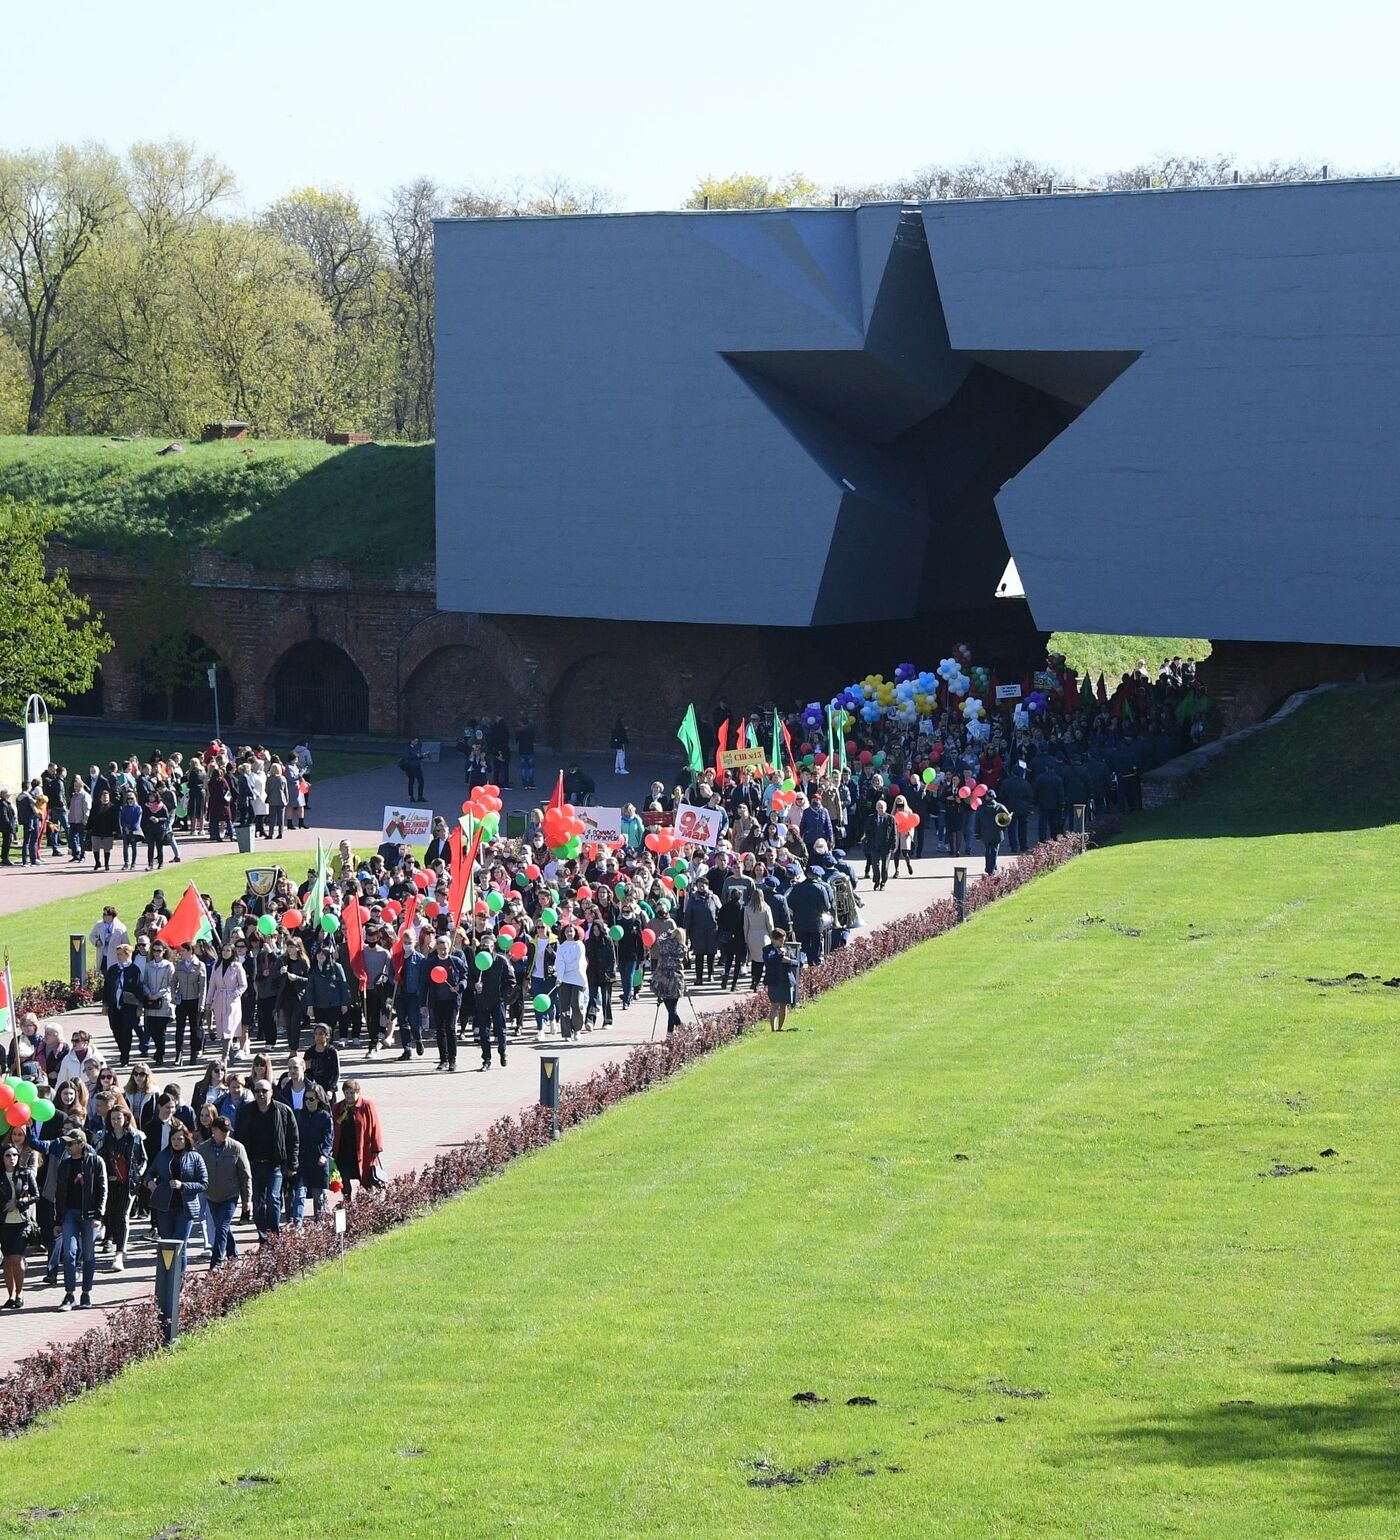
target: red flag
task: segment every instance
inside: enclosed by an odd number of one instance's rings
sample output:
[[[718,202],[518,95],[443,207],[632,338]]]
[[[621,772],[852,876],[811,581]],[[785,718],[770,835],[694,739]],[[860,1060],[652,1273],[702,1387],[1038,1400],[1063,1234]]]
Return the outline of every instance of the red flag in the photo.
[[[396,982],[401,977],[405,958],[405,940],[415,919],[419,900],[415,892],[406,898],[402,918],[402,923],[391,951],[391,965]]]
[[[729,727],[729,721],[727,717],[717,730],[716,772],[717,784],[722,786],[725,781],[725,774],[722,764],[722,755],[727,750]]]
[[[562,809],[565,804],[564,781],[564,771],[560,769],[555,790],[547,806],[552,809]]]
[[[458,865],[454,864],[451,882],[450,895],[451,910],[454,929],[461,924],[461,918],[467,892],[479,849],[482,835],[482,823],[477,823],[470,846]],[[459,824],[457,832],[460,847],[461,828]]]
[[[797,779],[795,759],[793,754],[792,737],[785,720],[780,720],[783,740],[791,773],[793,780]]]
[[[156,934],[155,939],[172,948],[176,948],[198,939],[213,940],[213,931],[206,910],[194,883],[191,881],[170,917]]]
[[[364,928],[358,901],[352,899],[346,905],[341,916],[350,967],[363,989],[367,987],[367,970],[364,963]]]

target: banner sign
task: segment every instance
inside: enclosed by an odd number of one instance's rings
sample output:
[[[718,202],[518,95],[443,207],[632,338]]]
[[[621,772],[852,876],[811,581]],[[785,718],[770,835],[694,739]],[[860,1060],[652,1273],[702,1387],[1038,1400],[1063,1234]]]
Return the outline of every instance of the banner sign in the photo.
[[[673,820],[673,815],[670,811],[645,810],[638,813],[645,829],[650,830],[663,827],[671,827]]]
[[[384,808],[381,838],[383,842],[410,843],[426,841],[431,834],[433,813],[431,809],[389,805]]]
[[[999,684],[996,688],[996,697],[997,701],[1008,700],[1019,700],[1022,696],[1022,686],[1018,684]]]
[[[585,825],[585,832],[582,838],[584,844],[595,843],[615,843],[623,839],[621,824],[622,818],[621,808],[588,806],[576,808],[577,813]]]
[[[674,827],[676,834],[684,841],[713,848],[717,845],[724,816],[720,809],[698,808],[684,805],[676,809]]]
[[[1033,678],[1036,688],[1045,692],[1049,692],[1054,689],[1059,682],[1059,676],[1050,670],[1042,670],[1034,673]]]
[[[720,768],[726,771],[746,770],[752,768],[762,772],[767,762],[765,750],[758,747],[744,747],[720,752],[719,757]]]

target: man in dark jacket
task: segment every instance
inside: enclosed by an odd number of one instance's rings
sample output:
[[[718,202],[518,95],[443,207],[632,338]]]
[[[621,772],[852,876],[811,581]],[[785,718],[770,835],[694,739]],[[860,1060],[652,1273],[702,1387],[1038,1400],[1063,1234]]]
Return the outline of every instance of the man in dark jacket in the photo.
[[[282,1182],[292,1180],[299,1167],[299,1137],[295,1115],[285,1103],[274,1101],[272,1083],[264,1077],[253,1082],[254,1099],[238,1111],[235,1137],[247,1153],[251,1167],[254,1220],[261,1244],[280,1230]]]
[[[1050,767],[1054,762],[1045,757],[1045,767],[1039,771],[1033,784],[1038,817],[1038,838],[1042,842],[1063,832],[1064,783],[1057,771]]]
[[[81,1309],[91,1308],[91,1293],[96,1267],[96,1228],[104,1218],[107,1199],[107,1174],[105,1165],[88,1144],[82,1129],[70,1128],[60,1139],[42,1140],[34,1132],[32,1121],[28,1126],[28,1143],[47,1158],[58,1162],[54,1201],[55,1235],[60,1241],[66,1291],[58,1310],[66,1312],[74,1308],[79,1250],[82,1256],[82,1288],[76,1305]]]
[[[455,1022],[462,994],[468,982],[467,964],[461,953],[450,950],[450,939],[446,934],[436,937],[428,971],[427,1001],[431,1022],[434,1029],[439,1056],[438,1068],[455,1072],[456,1046]],[[434,979],[434,972],[443,975]]]
[[[897,830],[884,800],[878,800],[864,830],[867,855],[867,865],[873,870],[873,884],[876,891],[882,890],[887,884],[889,855],[894,848]]]
[[[1026,775],[1026,762],[1018,760],[1014,764],[1010,773],[1004,777],[998,789],[999,798],[1013,817],[1008,830],[1010,854],[1024,853],[1029,847],[1028,820],[1036,805],[1034,791]]]
[[[799,824],[799,834],[806,846],[809,859],[813,854],[817,841],[824,840],[829,850],[836,842],[833,825],[829,814],[819,801],[813,800],[807,808],[802,812]]]
[[[809,965],[819,963],[823,955],[823,918],[834,914],[834,897],[826,883],[809,874],[788,893],[788,905],[796,933],[797,940]]]
[[[998,853],[1004,837],[1004,829],[997,816],[1007,811],[996,799],[994,795],[989,794],[983,801],[975,816],[975,830],[977,838],[981,840],[984,848],[985,870],[989,876],[997,871]]]
[[[505,1003],[514,984],[514,972],[505,956],[496,951],[488,968],[476,971],[472,986],[473,1021],[482,1055],[482,1071],[491,1069],[491,1042],[494,1035],[501,1067],[506,1067],[506,1016]]]
[[[303,1059],[307,1076],[323,1088],[329,1100],[333,1102],[337,1094],[340,1079],[338,1050],[330,1043],[328,1030],[324,1024],[317,1023],[313,1031],[313,1044],[304,1052]]]

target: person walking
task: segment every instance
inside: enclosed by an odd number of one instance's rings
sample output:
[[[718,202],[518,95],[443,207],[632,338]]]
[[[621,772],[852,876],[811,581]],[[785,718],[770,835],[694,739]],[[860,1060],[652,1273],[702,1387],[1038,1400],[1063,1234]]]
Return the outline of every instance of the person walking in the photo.
[[[716,956],[720,943],[718,920],[719,905],[714,893],[707,884],[697,882],[687,889],[682,923],[694,958],[695,980],[697,987],[708,979],[712,984]]]
[[[610,745],[615,752],[614,775],[624,776],[628,774],[626,758],[628,743],[628,733],[622,717],[619,713],[615,720],[610,739]]]
[[[992,876],[997,870],[998,854],[1011,818],[1010,812],[989,793],[975,815],[975,831],[984,848],[985,873]]]
[[[423,771],[424,758],[421,740],[416,736],[411,738],[404,754],[399,761],[400,769],[405,773],[407,780],[407,800],[413,802],[422,799],[425,794]]]
[[[319,1218],[324,1211],[335,1141],[335,1128],[329,1100],[323,1088],[315,1081],[307,1081],[300,1105],[294,1112],[297,1121],[299,1154],[297,1173],[293,1184],[291,1210],[292,1222],[298,1226],[303,1224],[307,1199],[311,1201],[314,1216]]]
[[[3,1275],[8,1297],[0,1309],[21,1309],[24,1303],[25,1257],[34,1227],[34,1214],[38,1199],[38,1190],[33,1172],[22,1167],[22,1149],[8,1139],[3,1147],[3,1157],[0,1161],[0,1256],[3,1260]]]
[[[216,1112],[210,1121],[208,1139],[198,1145],[198,1153],[206,1168],[207,1184],[205,1195],[209,1216],[210,1270],[216,1269],[226,1260],[233,1260],[239,1254],[233,1230],[234,1207],[241,1205],[244,1221],[248,1218],[251,1205],[251,1167],[245,1148],[232,1136],[229,1118]]]
[[[235,1044],[241,1029],[243,995],[249,985],[245,971],[237,957],[234,942],[230,938],[221,946],[219,958],[210,969],[207,992],[207,1004],[210,1015],[210,1036],[220,1047],[221,1058],[225,1064],[238,1057]]]
[[[582,1027],[581,1002],[587,993],[586,952],[583,943],[579,940],[577,927],[572,924],[564,924],[555,956],[555,971],[557,982],[557,997],[562,1036],[567,1040],[577,1036]]]
[[[667,916],[659,916],[656,922],[657,938],[651,950],[652,962],[651,986],[658,1000],[666,1009],[668,1037],[680,1024],[678,1003],[685,991],[684,971],[685,963],[685,947],[675,923]]]
[[[150,945],[150,956],[143,969],[144,1017],[140,1033],[140,1052],[143,1060],[149,1058],[149,1047],[153,1040],[155,1048],[155,1066],[160,1067],[164,1062],[167,1030],[175,1014],[173,999],[175,983],[175,966],[167,957],[164,943],[154,939]]]
[[[31,1144],[57,1165],[53,1204],[55,1224],[54,1235],[58,1242],[66,1290],[58,1310],[66,1312],[76,1308],[89,1309],[96,1266],[96,1230],[105,1213],[107,1197],[106,1168],[90,1147],[81,1128],[71,1127],[57,1140],[42,1140],[31,1134]],[[80,1295],[78,1265],[80,1254],[82,1265]]]
[[[456,1017],[468,979],[468,971],[465,959],[459,951],[452,950],[450,938],[446,934],[435,937],[434,951],[429,960],[427,1001],[439,1057],[437,1069],[456,1072]]]
[[[744,947],[751,969],[751,991],[756,992],[760,982],[763,969],[763,959],[775,927],[774,916],[761,888],[755,886],[749,894],[742,911]],[[738,985],[738,968],[736,963],[734,987]]]
[[[201,1213],[201,1199],[208,1186],[207,1166],[194,1147],[194,1135],[183,1122],[177,1120],[172,1126],[167,1147],[153,1160],[146,1184],[149,1192],[158,1235],[162,1239],[186,1243]]]
[[[73,786],[69,801],[68,821],[70,862],[82,863],[86,852],[86,833],[92,805],[92,797],[81,776],[74,775]]]
[[[514,974],[508,959],[499,952],[494,952],[487,968],[476,970],[472,983],[472,1000],[473,1022],[482,1056],[481,1071],[489,1071],[491,1067],[491,1045],[494,1036],[501,1068],[506,1068],[506,1001],[514,983]]]
[[[789,952],[786,933],[781,927],[774,930],[771,940],[765,948],[763,960],[764,983],[768,993],[770,1006],[770,1030],[783,1031],[788,1010],[797,1003],[800,973],[800,954],[796,948]]]
[[[366,1187],[383,1186],[383,1175],[380,1163],[384,1146],[379,1117],[373,1103],[363,1095],[360,1081],[352,1079],[346,1081],[342,1089],[342,1100],[334,1110],[335,1136],[335,1158],[343,1185],[343,1196],[346,1203],[353,1201],[353,1184],[357,1182]]]
[[[282,1184],[299,1170],[299,1141],[296,1120],[291,1108],[282,1102],[274,1102],[272,1083],[261,1077],[253,1083],[254,1100],[240,1108],[235,1126],[235,1136],[247,1153],[250,1165],[254,1220],[260,1244],[280,1231]]]
[[[19,820],[9,788],[0,788],[0,866],[9,867],[14,864],[11,858],[12,849],[19,832]]]
[[[873,886],[877,892],[886,886],[889,875],[889,856],[895,847],[896,831],[893,818],[888,811],[886,802],[882,799],[875,803],[874,810],[866,825],[865,840],[869,866],[873,875]]]
[[[134,1123],[129,1108],[124,1103],[108,1109],[104,1127],[97,1136],[96,1150],[107,1171],[107,1198],[104,1211],[104,1249],[109,1244],[113,1250],[112,1271],[122,1272],[126,1264],[125,1256],[132,1203],[140,1190],[147,1166],[145,1139]]]

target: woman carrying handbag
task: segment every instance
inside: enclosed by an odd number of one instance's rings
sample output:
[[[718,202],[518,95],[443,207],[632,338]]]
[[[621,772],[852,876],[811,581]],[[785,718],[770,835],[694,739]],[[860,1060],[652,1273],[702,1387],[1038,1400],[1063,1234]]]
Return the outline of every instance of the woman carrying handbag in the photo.
[[[33,1216],[39,1193],[31,1171],[21,1169],[21,1151],[14,1143],[6,1143],[3,1148],[3,1165],[0,1169],[0,1254],[3,1258],[4,1279],[8,1297],[0,1309],[20,1309],[24,1302],[25,1252],[34,1229]]]

